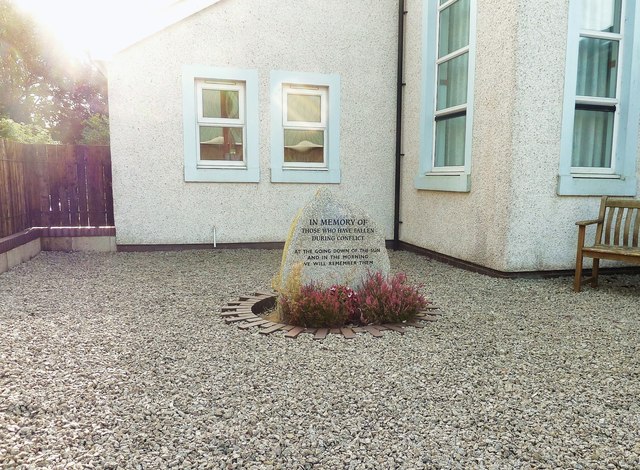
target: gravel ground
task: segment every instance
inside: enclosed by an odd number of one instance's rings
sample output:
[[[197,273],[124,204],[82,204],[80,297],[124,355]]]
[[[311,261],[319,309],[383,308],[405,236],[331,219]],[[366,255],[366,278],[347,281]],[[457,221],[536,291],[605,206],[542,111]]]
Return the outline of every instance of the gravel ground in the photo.
[[[317,343],[307,334],[296,340],[226,326],[219,317],[220,306],[240,295],[267,289],[281,257],[278,251],[239,250],[165,253],[74,254],[46,252],[0,277],[0,468],[302,468],[345,469],[376,468],[640,468],[640,276],[603,276],[601,289],[573,294],[569,278],[542,280],[503,280],[466,272],[408,253],[391,253],[392,269],[405,271],[443,311],[440,321],[402,335],[388,332],[380,340],[363,334],[352,340],[334,336]]]

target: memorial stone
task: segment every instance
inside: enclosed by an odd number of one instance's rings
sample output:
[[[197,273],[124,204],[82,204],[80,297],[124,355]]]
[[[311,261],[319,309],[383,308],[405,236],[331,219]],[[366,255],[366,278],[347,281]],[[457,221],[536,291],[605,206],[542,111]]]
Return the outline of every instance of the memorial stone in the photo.
[[[383,232],[365,212],[338,198],[326,189],[320,189],[312,200],[303,207],[293,221],[285,247],[278,282],[284,284],[294,266],[302,264],[302,284],[312,283],[326,287],[340,283],[357,289],[369,272],[381,271],[384,276],[388,275],[390,266]]]

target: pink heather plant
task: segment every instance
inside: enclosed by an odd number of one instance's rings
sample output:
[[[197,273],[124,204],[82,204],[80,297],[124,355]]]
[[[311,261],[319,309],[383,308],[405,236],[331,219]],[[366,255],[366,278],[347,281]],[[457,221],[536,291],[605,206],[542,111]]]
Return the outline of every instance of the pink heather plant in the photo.
[[[415,317],[428,303],[425,297],[414,286],[406,284],[407,276],[403,273],[399,273],[392,277],[386,279],[380,272],[370,273],[358,292],[361,313],[368,323],[376,324],[391,323],[397,323],[409,320]]]
[[[409,320],[426,307],[428,301],[415,287],[406,283],[407,277],[403,272],[388,278],[378,272],[369,274],[362,286],[356,291],[346,285],[334,285],[327,289],[314,284],[301,286],[295,296],[281,291],[278,302],[283,321],[290,324],[310,328],[337,328],[348,324],[360,326],[370,324],[397,323]]]
[[[340,285],[333,285],[329,290],[335,295],[336,295],[345,308],[347,313],[347,323],[355,325],[366,325],[366,320],[362,317],[360,309],[358,293],[348,286]]]
[[[322,288],[313,284],[301,286],[299,299],[294,302],[289,302],[286,296],[281,296],[281,309],[284,321],[291,324],[298,326],[318,328],[328,328],[345,326],[349,317],[345,305],[341,302],[337,292]]]

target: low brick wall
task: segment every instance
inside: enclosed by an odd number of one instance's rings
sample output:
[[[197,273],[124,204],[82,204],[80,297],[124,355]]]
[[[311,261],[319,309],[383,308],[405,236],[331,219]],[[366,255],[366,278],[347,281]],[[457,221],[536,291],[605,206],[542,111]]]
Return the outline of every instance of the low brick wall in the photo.
[[[33,227],[22,232],[0,239],[0,274],[16,266],[33,258],[42,251],[87,251],[116,252],[115,227]]]
[[[29,229],[22,232],[0,239],[0,274],[7,271],[17,265],[29,260],[37,255],[41,250],[40,230],[36,229]]]

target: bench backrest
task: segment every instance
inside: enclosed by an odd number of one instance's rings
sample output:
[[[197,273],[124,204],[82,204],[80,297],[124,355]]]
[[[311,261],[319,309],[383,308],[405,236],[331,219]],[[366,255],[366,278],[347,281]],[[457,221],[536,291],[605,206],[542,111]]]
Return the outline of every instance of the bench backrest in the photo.
[[[618,198],[603,196],[601,203],[599,217],[600,221],[597,226],[595,239],[597,244],[602,244],[611,246],[630,247],[638,247],[640,235],[640,200],[624,198]]]

